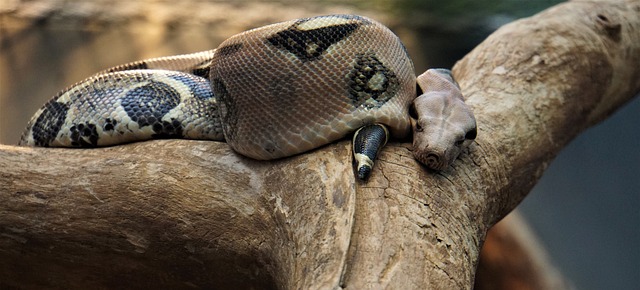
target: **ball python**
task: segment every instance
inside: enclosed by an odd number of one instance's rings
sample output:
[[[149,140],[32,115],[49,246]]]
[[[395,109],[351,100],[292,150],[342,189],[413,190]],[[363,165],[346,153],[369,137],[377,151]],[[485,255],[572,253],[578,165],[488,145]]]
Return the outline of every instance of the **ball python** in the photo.
[[[409,55],[399,38],[385,26],[369,18],[353,15],[329,15],[287,21],[250,30],[233,36],[221,43],[217,49],[190,54],[143,60],[114,67],[83,80],[62,91],[35,113],[20,140],[20,145],[51,147],[98,147],[159,138],[177,138],[219,140],[226,141],[233,150],[242,155],[259,160],[272,160],[305,152],[353,134],[354,169],[357,177],[363,180],[368,178],[379,150],[392,138],[402,139],[414,134],[414,154],[417,160],[434,169],[440,170],[449,165],[475,136],[475,120],[469,108],[464,104],[460,90],[448,70],[429,70],[417,78]]]

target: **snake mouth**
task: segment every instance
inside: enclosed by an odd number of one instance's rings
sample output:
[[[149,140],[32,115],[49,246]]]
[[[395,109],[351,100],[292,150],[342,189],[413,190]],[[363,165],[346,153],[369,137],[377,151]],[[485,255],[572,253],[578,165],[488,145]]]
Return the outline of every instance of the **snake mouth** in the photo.
[[[439,154],[435,152],[414,152],[415,158],[420,162],[429,168],[438,171],[440,171],[446,168],[448,164],[443,156],[445,154]]]
[[[424,163],[425,163],[425,165],[431,168],[436,169],[440,167],[440,158],[436,154],[430,153],[431,154],[427,154],[427,156]]]

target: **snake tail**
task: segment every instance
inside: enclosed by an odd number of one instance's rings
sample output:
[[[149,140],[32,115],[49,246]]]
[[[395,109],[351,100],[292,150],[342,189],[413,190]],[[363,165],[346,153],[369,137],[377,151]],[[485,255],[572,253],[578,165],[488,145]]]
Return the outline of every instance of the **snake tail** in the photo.
[[[385,125],[379,124],[365,125],[359,129],[354,133],[353,142],[353,150],[356,176],[361,180],[367,180],[371,173],[374,163],[379,151],[386,145],[389,137],[389,132]]]

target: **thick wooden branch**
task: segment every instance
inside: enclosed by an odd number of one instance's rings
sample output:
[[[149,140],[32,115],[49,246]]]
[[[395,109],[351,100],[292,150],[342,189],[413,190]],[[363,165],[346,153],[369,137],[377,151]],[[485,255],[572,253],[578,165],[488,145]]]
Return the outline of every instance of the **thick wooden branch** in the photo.
[[[207,288],[247,287],[271,288],[275,285],[335,285],[341,274],[350,237],[355,197],[347,144],[329,146],[316,154],[305,155],[275,162],[260,162],[238,156],[223,143],[188,141],[158,141],[94,150],[81,150],[1,147],[2,189],[0,252],[1,259],[0,278],[30,276],[19,284],[48,288],[57,285],[80,288],[124,285],[135,288],[180,288],[192,285]]]
[[[640,67],[632,64],[640,62],[640,48],[639,3],[635,1],[572,1],[549,9],[533,17],[515,22],[499,29],[455,66],[454,70],[469,104],[474,107],[480,125],[479,142],[482,158],[476,162],[491,169],[476,171],[480,180],[486,180],[488,200],[495,200],[491,224],[513,209],[526,195],[558,151],[582,131],[607,117],[615,110],[640,92]]]
[[[224,143],[176,140],[156,141],[92,150],[25,148],[0,145],[0,271],[0,284],[9,286],[82,288],[109,287],[221,288],[225,287],[302,289],[315,288],[378,288],[463,289],[472,287],[479,251],[487,230],[521,201],[559,150],[583,130],[603,119],[640,91],[640,57],[640,4],[636,1],[570,2],[501,28],[456,65],[453,70],[478,118],[479,139],[449,170],[437,173],[426,170],[413,159],[410,144],[390,144],[382,153],[368,183],[354,181],[348,140],[301,155],[272,162],[253,161],[235,154]]]

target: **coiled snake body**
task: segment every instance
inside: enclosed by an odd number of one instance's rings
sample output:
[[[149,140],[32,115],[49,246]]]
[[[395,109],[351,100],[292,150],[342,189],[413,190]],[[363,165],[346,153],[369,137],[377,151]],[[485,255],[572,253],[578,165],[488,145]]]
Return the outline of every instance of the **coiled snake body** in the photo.
[[[412,121],[408,111],[416,96],[416,81],[411,60],[398,37],[383,25],[368,18],[350,15],[331,15],[287,21],[251,30],[234,36],[225,41],[215,50],[186,55],[145,60],[112,68],[80,82],[61,92],[34,115],[21,139],[20,144],[38,146],[85,147],[105,146],[157,138],[178,138],[224,140],[238,153],[255,159],[268,160],[298,154],[337,140],[361,128],[354,139],[354,154],[360,179],[367,178],[378,150],[385,144],[388,137],[403,138],[410,134]]]

